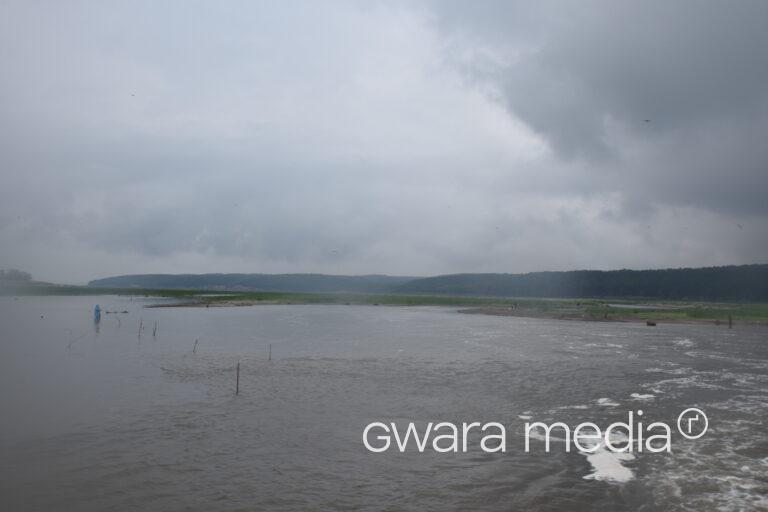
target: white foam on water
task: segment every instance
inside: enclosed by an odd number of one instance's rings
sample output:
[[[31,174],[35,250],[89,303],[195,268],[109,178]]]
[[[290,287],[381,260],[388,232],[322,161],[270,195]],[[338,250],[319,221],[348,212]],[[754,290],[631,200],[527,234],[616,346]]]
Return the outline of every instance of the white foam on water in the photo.
[[[624,483],[634,479],[634,474],[632,470],[622,465],[622,461],[630,461],[635,459],[634,455],[627,453],[615,453],[602,448],[595,453],[591,454],[584,454],[593,468],[593,472],[583,477],[585,479],[592,479],[600,481],[607,481],[619,483]]]
[[[663,373],[673,375],[682,375],[690,373],[691,369],[683,367],[684,368],[678,368],[672,369],[653,367],[655,368],[649,368],[645,369],[646,372],[659,373]]]
[[[716,457],[694,453],[682,458],[681,462],[659,475],[659,482],[655,485],[659,491],[674,481],[673,498],[683,501],[684,507],[680,510],[708,510],[730,512],[768,510],[768,496],[761,471],[754,471],[747,465],[735,466],[730,463],[739,455],[727,450]],[[666,502],[668,497],[656,495],[659,501]],[[682,489],[678,482],[684,483]]]
[[[631,393],[630,397],[635,400],[639,400],[646,401],[655,399],[655,395],[651,394]]]
[[[615,407],[620,405],[620,404],[614,401],[609,398],[600,398],[596,401],[598,405],[610,407]]]
[[[683,348],[691,348],[695,346],[695,344],[691,339],[687,338],[676,338],[672,340],[672,342],[675,346]]]
[[[621,483],[628,482],[634,478],[634,474],[631,469],[623,465],[624,462],[632,461],[636,458],[632,453],[626,452],[622,452],[618,453],[608,449],[604,438],[597,440],[584,439],[581,443],[591,449],[597,445],[598,449],[592,453],[588,452],[579,452],[585,456],[592,467],[592,472],[584,476],[583,479]],[[620,433],[612,433],[610,437],[611,443],[615,445],[628,440],[627,436]]]
[[[610,343],[598,343],[590,342],[592,343],[587,343],[583,345],[583,347],[596,348],[625,348],[625,346],[620,344]]]
[[[679,504],[679,510],[705,510],[734,512],[768,510],[768,484],[765,479],[767,457],[760,459],[755,455],[762,455],[764,436],[762,428],[766,401],[765,394],[741,394],[723,401],[706,404],[706,410],[710,417],[720,417],[717,427],[712,433],[694,442],[677,444],[671,455],[661,459],[649,459],[653,469],[649,475],[657,504],[667,503],[671,500]],[[669,482],[679,482],[676,493],[669,493]],[[726,410],[733,419],[721,413]]]
[[[651,384],[647,384],[643,386],[649,388],[655,393],[663,393],[662,389],[665,387],[670,388],[692,388],[715,389],[725,389],[723,386],[707,382],[695,374],[694,376],[685,377],[670,379],[665,379]]]
[[[523,414],[524,415],[518,415],[518,418],[524,420],[528,420],[532,419],[532,417],[531,415],[527,415]]]

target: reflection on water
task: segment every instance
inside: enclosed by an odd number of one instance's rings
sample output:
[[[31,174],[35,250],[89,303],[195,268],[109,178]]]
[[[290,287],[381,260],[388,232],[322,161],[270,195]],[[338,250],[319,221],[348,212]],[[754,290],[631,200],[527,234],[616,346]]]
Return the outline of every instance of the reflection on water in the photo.
[[[142,308],[147,302],[102,296],[99,332],[94,332],[94,298],[0,298],[0,396],[1,502],[6,510],[410,510],[758,510],[768,508],[768,441],[765,430],[768,389],[768,348],[765,329],[663,324],[654,329],[632,324],[574,322],[458,314],[453,309],[350,306],[264,306],[245,308]],[[524,421],[625,422],[629,410],[643,409],[647,417],[673,424],[682,408],[701,407],[710,417],[710,431],[700,440],[674,439],[672,454],[639,454],[616,461],[557,450],[524,452]],[[507,426],[507,453],[367,453],[361,442],[362,429],[370,422],[499,421]],[[624,483],[601,477],[600,470],[618,463]],[[241,362],[240,396],[233,396],[236,363]]]

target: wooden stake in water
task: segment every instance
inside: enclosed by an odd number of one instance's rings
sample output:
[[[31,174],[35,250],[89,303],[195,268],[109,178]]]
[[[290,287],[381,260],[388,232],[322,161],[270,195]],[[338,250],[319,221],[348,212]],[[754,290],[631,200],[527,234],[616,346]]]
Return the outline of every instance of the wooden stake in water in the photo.
[[[239,384],[240,368],[240,364],[238,361],[236,369],[236,387],[235,394],[238,395],[239,393]]]
[[[143,319],[140,319],[140,324],[138,333],[138,337],[139,341],[141,339],[141,335],[143,328]]]
[[[156,337],[157,331],[158,323],[159,322],[155,321],[153,331],[153,337]]]
[[[271,361],[272,351],[272,345],[270,342],[269,347],[269,355],[268,360]]]
[[[731,315],[729,315],[728,318],[728,324],[729,328],[732,328],[733,324],[733,320]]]
[[[198,341],[200,340],[196,339],[195,342],[193,349],[193,353],[196,353],[196,350],[198,345]]]

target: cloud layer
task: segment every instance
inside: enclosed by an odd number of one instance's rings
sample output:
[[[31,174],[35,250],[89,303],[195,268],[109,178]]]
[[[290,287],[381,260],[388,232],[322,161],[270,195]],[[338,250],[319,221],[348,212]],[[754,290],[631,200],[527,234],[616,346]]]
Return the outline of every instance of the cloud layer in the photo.
[[[768,114],[768,38],[762,30],[768,15],[766,3],[704,4],[536,3],[483,2],[480,8],[464,2],[363,4],[302,2],[202,4],[108,3],[35,4],[18,2],[0,5],[0,173],[0,267],[21,267],[44,279],[74,282],[116,273],[233,271],[419,274],[583,268],[690,266],[764,261],[768,248],[766,185]]]

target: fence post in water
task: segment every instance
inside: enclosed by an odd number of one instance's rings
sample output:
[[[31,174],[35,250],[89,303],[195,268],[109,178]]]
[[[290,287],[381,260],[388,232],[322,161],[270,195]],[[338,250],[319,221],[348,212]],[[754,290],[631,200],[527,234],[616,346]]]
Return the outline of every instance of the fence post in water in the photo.
[[[141,333],[143,329],[143,319],[140,319],[140,324],[138,334],[138,338],[140,341],[141,335]]]
[[[729,328],[732,328],[733,324],[733,320],[731,315],[729,315],[728,318],[728,324]]]
[[[272,345],[270,342],[269,347],[269,355],[268,360],[271,361],[272,349]]]
[[[198,341],[200,340],[196,339],[195,342],[193,349],[193,353],[196,353],[196,350],[198,345]]]
[[[239,381],[240,369],[240,365],[239,361],[238,361],[236,369],[236,387],[235,394],[238,395],[239,393]]]
[[[153,337],[156,337],[157,331],[158,323],[159,322],[155,321],[153,331]]]

